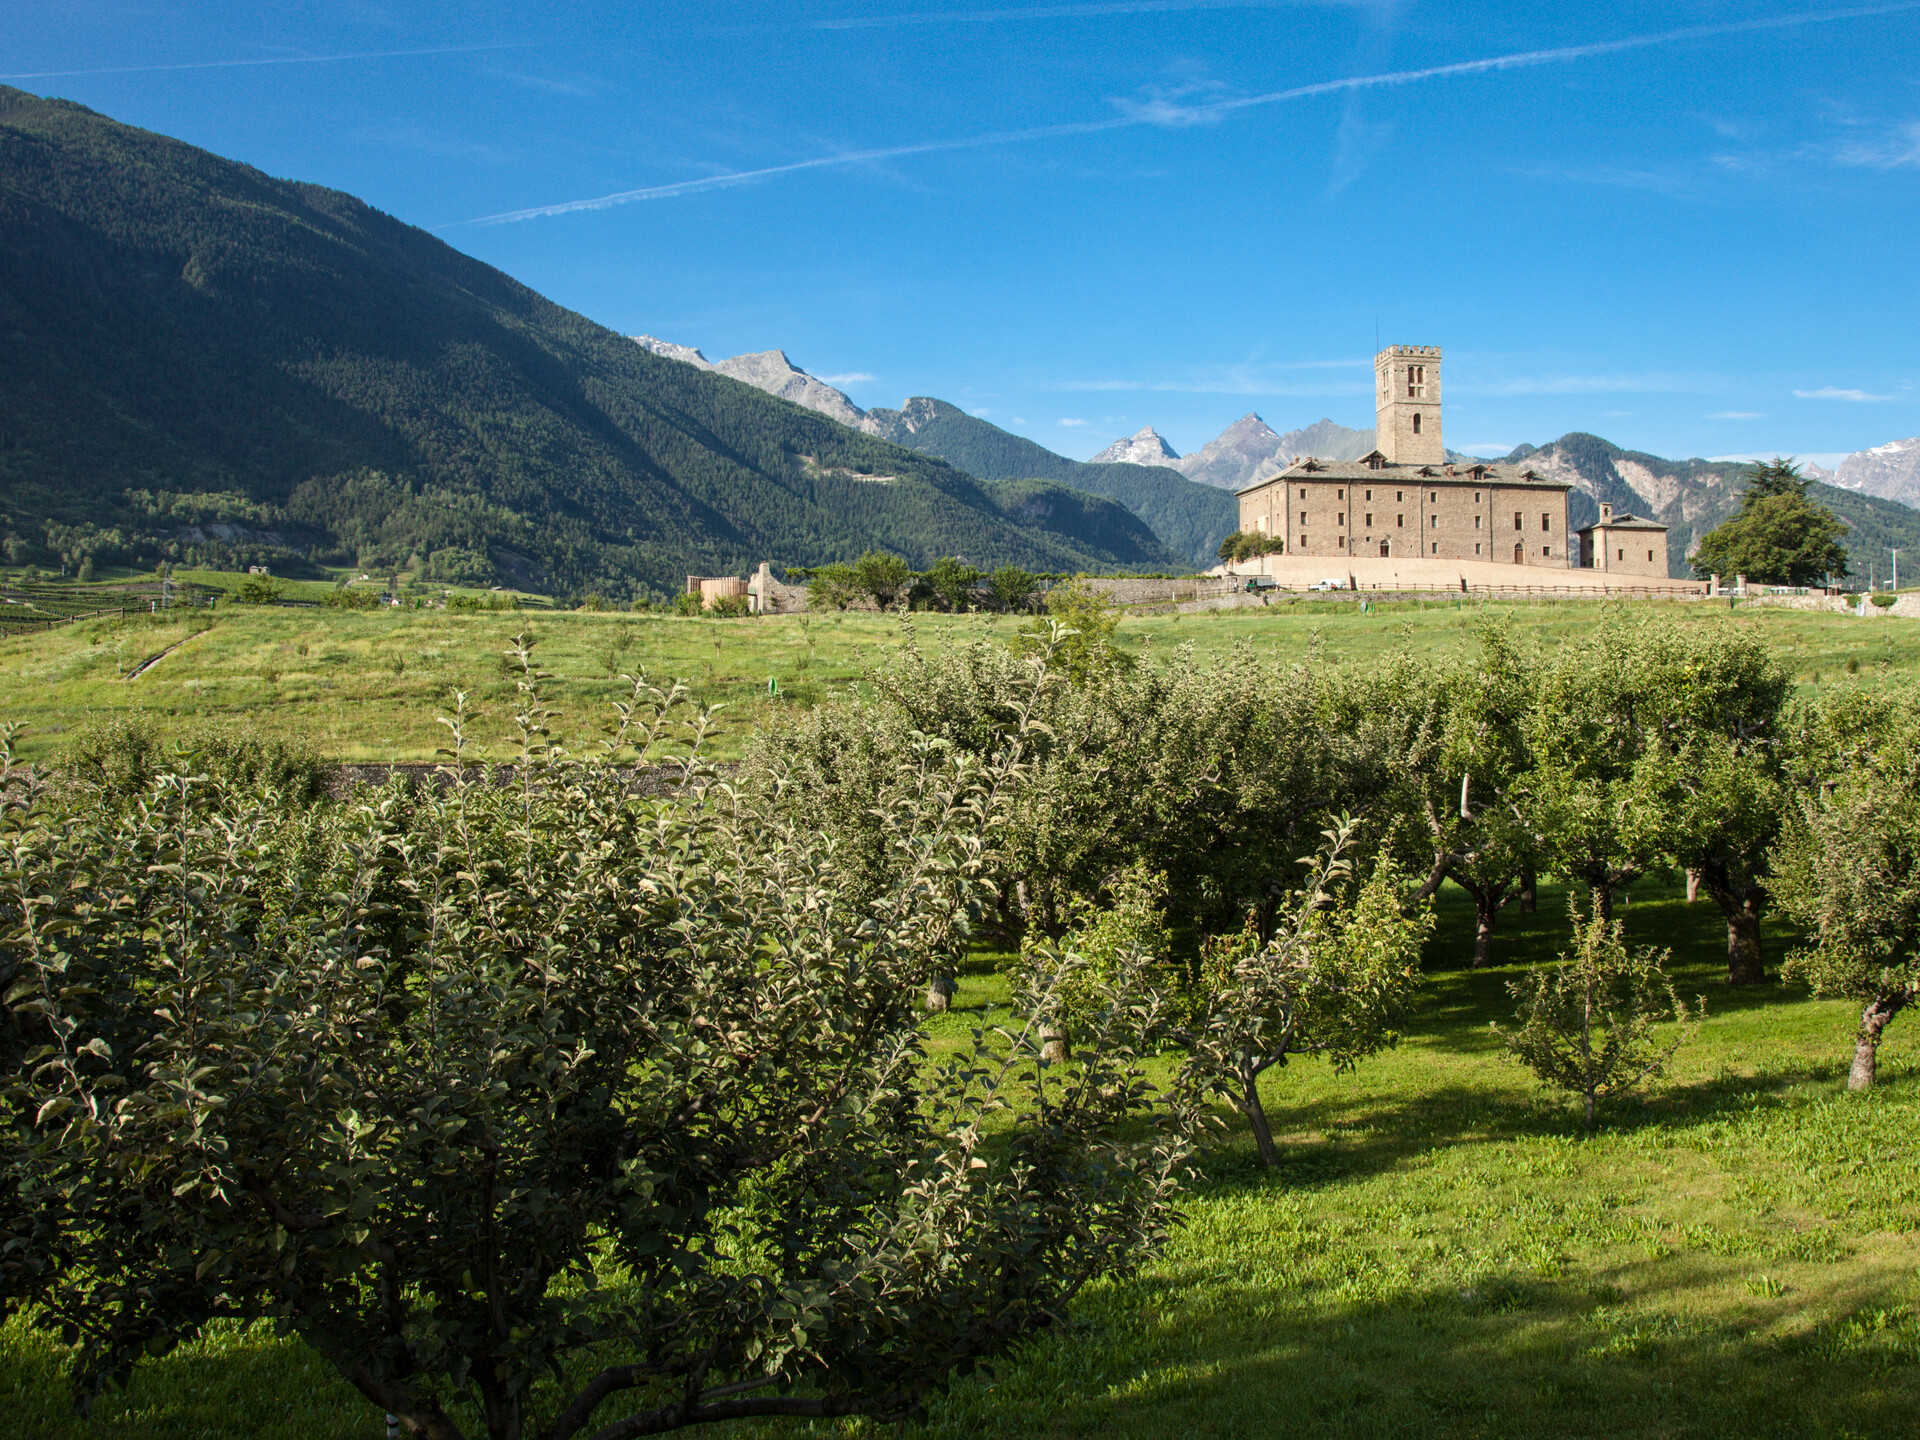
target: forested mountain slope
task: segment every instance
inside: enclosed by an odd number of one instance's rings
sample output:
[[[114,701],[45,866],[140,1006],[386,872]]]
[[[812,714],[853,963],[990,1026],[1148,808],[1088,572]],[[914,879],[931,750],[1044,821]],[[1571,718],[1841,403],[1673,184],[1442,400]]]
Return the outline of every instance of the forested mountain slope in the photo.
[[[16,561],[91,555],[102,561],[340,558],[385,567],[416,557],[438,579],[506,579],[552,591],[677,589],[685,573],[735,573],[764,559],[795,565],[850,557],[877,545],[923,563],[943,553],[1049,571],[1177,563],[1143,523],[1111,501],[990,484],[727,378],[659,357],[419,231],[334,190],[282,180],[70,104],[0,87],[0,539]]]
[[[1668,548],[1670,573],[1677,577],[1692,575],[1690,555],[1699,537],[1732,513],[1743,484],[1741,463],[1695,459],[1675,461],[1622,448],[1594,435],[1575,431],[1542,448],[1524,444],[1507,457],[1513,464],[1524,460],[1543,475],[1570,483],[1570,524],[1576,530],[1597,520],[1600,501],[1669,525]],[[1898,502],[1817,482],[1810,487],[1808,497],[1835,513],[1850,529],[1844,540],[1854,577],[1866,579],[1871,570],[1883,578],[1888,574],[1889,547],[1920,549],[1920,512]]]
[[[898,410],[876,408],[866,412],[864,424],[891,441],[940,458],[984,480],[1042,477],[1115,500],[1146,521],[1165,544],[1189,561],[1213,565],[1220,541],[1238,527],[1237,501],[1231,493],[1194,482],[1164,466],[1123,463],[1076,462],[937,399],[916,396]]]

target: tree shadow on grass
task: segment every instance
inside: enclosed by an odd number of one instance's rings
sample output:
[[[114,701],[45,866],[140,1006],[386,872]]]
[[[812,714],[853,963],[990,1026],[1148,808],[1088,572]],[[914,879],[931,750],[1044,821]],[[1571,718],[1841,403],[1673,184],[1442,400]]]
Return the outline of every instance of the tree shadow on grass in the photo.
[[[1200,1159],[1200,1190],[1276,1185],[1303,1190],[1343,1184],[1425,1163],[1438,1151],[1532,1140],[1571,1142],[1587,1138],[1572,1102],[1549,1092],[1491,1091],[1484,1086],[1456,1082],[1389,1099],[1375,1093],[1320,1097],[1293,1105],[1269,1103],[1277,1136],[1316,1136],[1281,1140],[1282,1165],[1271,1172],[1258,1163],[1242,1117],[1221,1110],[1222,1141]],[[1683,1140],[1689,1132],[1844,1094],[1845,1063],[1796,1062],[1776,1066],[1762,1073],[1724,1072],[1607,1103],[1591,1138],[1599,1142],[1659,1129]],[[1903,1103],[1920,1097],[1920,1071],[1911,1065],[1890,1066],[1870,1103]]]
[[[1528,1437],[1609,1436],[1893,1437],[1913,1434],[1920,1415],[1920,1319],[1889,1281],[1830,1298],[1834,1312],[1808,1319],[1794,1294],[1729,1297],[1735,1266],[1716,1276],[1724,1304],[1701,1311],[1696,1293],[1704,1277],[1682,1264],[1653,1261],[1553,1282],[1532,1276],[1484,1276],[1462,1284],[1404,1286],[1354,1300],[1329,1287],[1248,1284],[1223,1276],[1156,1275],[1118,1286],[1089,1307],[1082,1325],[1030,1342],[987,1383],[965,1385],[935,1411],[933,1429],[947,1433],[1133,1436],[1204,1435]]]

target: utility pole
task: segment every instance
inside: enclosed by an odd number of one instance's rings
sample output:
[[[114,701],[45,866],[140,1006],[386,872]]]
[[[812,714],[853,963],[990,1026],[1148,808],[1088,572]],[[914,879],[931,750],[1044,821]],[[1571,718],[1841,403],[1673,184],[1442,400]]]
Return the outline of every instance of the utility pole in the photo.
[[[1898,549],[1890,547],[1892,558],[1892,591],[1898,592],[1898,574],[1897,563]]]

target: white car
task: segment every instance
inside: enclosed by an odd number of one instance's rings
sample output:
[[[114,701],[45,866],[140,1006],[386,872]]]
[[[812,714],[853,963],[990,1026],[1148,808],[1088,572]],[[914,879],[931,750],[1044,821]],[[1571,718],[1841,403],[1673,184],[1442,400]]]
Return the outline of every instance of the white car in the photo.
[[[1346,580],[1342,578],[1326,578],[1313,583],[1308,587],[1312,591],[1331,591],[1344,590],[1348,587]]]

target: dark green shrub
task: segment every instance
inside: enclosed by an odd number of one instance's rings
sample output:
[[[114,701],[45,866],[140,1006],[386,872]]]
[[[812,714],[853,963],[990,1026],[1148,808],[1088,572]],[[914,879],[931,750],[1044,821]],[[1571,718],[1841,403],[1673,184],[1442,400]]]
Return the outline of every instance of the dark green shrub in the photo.
[[[69,780],[104,799],[123,802],[150,790],[157,776],[180,768],[183,758],[191,757],[190,770],[231,787],[271,791],[301,804],[318,799],[327,789],[327,768],[307,737],[270,734],[243,722],[218,721],[172,726],[145,711],[131,710],[93,716],[74,728],[62,749],[59,765]]]

